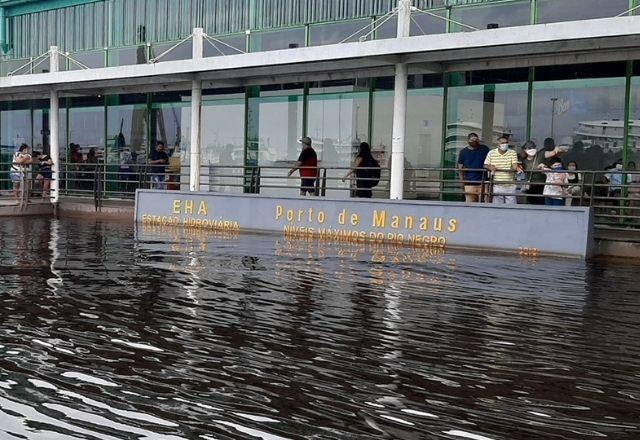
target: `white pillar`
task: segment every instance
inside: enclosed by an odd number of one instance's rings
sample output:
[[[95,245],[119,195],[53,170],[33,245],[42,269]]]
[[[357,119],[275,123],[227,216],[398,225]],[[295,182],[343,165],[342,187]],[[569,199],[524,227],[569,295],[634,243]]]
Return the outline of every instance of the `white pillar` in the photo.
[[[191,105],[191,131],[190,154],[190,191],[200,191],[201,144],[201,112],[202,90],[202,81],[195,78],[192,82]],[[204,32],[202,28],[194,28],[192,40],[192,58],[197,59],[203,57],[203,38]]]
[[[405,140],[406,122],[407,98],[407,89],[408,69],[406,63],[398,63],[395,67],[394,108],[393,121],[391,163],[390,190],[390,199],[403,199],[404,175]],[[397,38],[404,38],[410,36],[411,0],[400,0],[398,4],[398,15]]]
[[[50,156],[53,160],[50,199],[55,206],[59,201],[60,177],[60,157],[59,134],[59,103],[57,90],[53,89],[50,92],[49,130],[50,132],[49,140],[50,144]],[[59,72],[59,61],[58,48],[55,46],[50,46],[50,72]]]

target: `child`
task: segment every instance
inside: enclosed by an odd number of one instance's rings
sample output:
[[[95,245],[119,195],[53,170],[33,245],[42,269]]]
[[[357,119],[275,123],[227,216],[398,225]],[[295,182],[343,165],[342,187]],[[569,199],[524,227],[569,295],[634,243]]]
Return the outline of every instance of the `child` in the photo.
[[[546,172],[546,182],[543,193],[545,197],[545,205],[552,206],[564,206],[565,204],[566,189],[569,182],[569,176],[563,169],[563,163],[559,160],[554,160],[551,170],[542,163],[538,168]]]

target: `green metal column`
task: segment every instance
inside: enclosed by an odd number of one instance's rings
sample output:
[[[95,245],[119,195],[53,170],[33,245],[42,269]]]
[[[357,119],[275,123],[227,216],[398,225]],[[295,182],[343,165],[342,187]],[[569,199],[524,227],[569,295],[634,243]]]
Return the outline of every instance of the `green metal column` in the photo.
[[[626,70],[625,97],[624,123],[623,160],[626,170],[627,168],[630,156],[630,127],[631,121],[630,121],[632,102],[631,92],[633,71],[633,61],[627,61]]]
[[[526,137],[525,141],[531,140],[533,135],[532,129],[533,123],[533,85],[535,78],[535,67],[530,67],[528,71],[528,78],[527,101],[527,114]]]
[[[537,0],[531,0],[531,9],[530,14],[531,12],[531,18],[530,22],[531,24],[535,24],[537,21]]]
[[[244,192],[246,193],[250,192],[250,187],[252,171],[259,165],[259,116],[260,111],[259,104],[260,91],[260,86],[249,86],[246,91],[245,100],[245,142],[244,163],[245,167]]]

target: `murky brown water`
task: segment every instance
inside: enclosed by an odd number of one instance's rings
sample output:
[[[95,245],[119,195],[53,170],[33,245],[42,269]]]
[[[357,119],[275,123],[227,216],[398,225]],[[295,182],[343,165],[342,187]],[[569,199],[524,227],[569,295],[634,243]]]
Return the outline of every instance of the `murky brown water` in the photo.
[[[640,439],[640,268],[620,261],[590,263],[548,259],[533,261],[510,256],[488,256],[284,241],[270,236],[180,235],[171,230],[139,231],[138,241],[129,224],[1,219],[0,230],[0,439],[223,439],[236,438],[281,439],[531,439]]]

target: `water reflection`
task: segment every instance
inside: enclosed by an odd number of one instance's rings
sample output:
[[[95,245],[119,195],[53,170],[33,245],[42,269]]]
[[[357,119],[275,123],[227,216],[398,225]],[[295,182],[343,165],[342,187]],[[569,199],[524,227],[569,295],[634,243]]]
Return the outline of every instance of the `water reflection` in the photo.
[[[70,438],[205,438],[384,438],[571,439],[588,437],[638,438],[637,414],[640,392],[639,302],[635,267],[616,261],[535,260],[382,246],[292,241],[266,236],[240,236],[168,229],[134,229],[127,224],[27,219],[0,222],[0,438],[11,436],[33,439]]]

